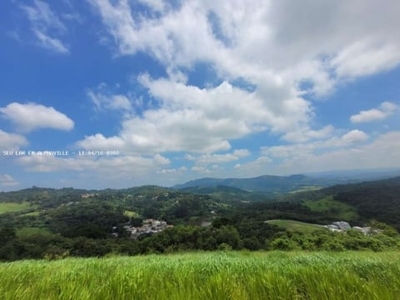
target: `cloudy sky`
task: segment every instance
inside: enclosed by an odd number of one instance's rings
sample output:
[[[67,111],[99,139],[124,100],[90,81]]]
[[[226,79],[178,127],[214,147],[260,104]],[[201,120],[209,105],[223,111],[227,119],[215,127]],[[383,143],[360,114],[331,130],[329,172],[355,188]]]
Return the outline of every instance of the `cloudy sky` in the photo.
[[[200,0],[7,0],[0,3],[0,190],[14,190],[34,185],[50,187],[117,188],[149,184],[170,185],[201,177],[247,177],[268,174],[280,175],[331,170],[400,167],[400,30],[400,2],[391,0],[374,1],[358,0],[234,0],[230,1]],[[68,155],[33,155],[33,151],[68,151]]]

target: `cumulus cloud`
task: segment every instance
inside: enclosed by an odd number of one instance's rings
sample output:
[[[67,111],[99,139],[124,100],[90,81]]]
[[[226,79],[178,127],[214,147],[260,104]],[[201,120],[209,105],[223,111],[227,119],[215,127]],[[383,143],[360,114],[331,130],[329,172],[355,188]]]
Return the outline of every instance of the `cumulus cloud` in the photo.
[[[351,122],[356,123],[364,123],[369,122],[380,121],[385,119],[391,115],[398,109],[398,105],[395,104],[391,102],[383,102],[379,107],[379,108],[370,109],[370,110],[361,111],[357,114],[350,117]]]
[[[310,154],[307,158],[295,156],[285,161],[279,168],[289,173],[294,172],[306,172],[334,170],[380,168],[387,168],[400,167],[400,152],[395,150],[400,148],[400,132],[393,131],[378,136],[373,140],[368,143],[364,143],[360,145],[352,145],[354,147],[333,149],[320,154]]]
[[[394,4],[389,0],[379,3],[360,1],[307,1],[299,3],[287,0],[266,2],[260,0],[223,2],[206,0],[185,1],[174,7],[165,1],[144,0],[140,2],[158,13],[154,14],[133,9],[129,1],[88,0],[98,13],[109,34],[114,37],[117,55],[134,55],[141,51],[151,56],[164,67],[168,77],[153,79],[146,75],[139,76],[138,80],[159,103],[159,107],[146,110],[142,117],[125,120],[119,135],[128,145],[140,151],[195,151],[204,152],[229,150],[230,140],[240,138],[255,132],[269,131],[290,142],[302,142],[329,137],[333,131],[331,124],[315,129],[312,122],[315,115],[312,102],[304,98],[304,93],[313,93],[318,97],[332,92],[341,81],[378,73],[398,66],[400,62],[400,35],[396,29],[400,24],[398,16],[400,4]],[[222,84],[204,89],[187,84],[187,71],[199,63],[204,63],[214,69]],[[232,84],[239,77],[255,87],[252,91],[240,88]],[[307,89],[301,87],[303,82],[311,83]],[[370,22],[370,17],[373,12],[375,22]]]
[[[67,32],[67,28],[65,25],[57,15],[50,7],[48,3],[38,0],[34,0],[32,6],[26,5],[20,5],[20,8],[24,11],[28,18],[31,24],[31,28],[38,41],[40,46],[58,53],[64,54],[69,53],[68,47],[63,43],[59,37],[63,35]]]
[[[15,186],[19,184],[19,182],[14,179],[11,175],[5,174],[0,174],[0,186],[4,186],[2,187],[9,186]]]
[[[76,143],[76,145],[80,148],[88,150],[98,149],[99,150],[121,150],[125,146],[125,142],[120,138],[119,137],[115,137],[107,138],[101,134],[97,134],[95,135],[86,137],[85,139]]]
[[[0,108],[0,112],[4,117],[12,122],[17,128],[19,130],[23,132],[28,132],[39,129],[46,128],[68,131],[74,127],[74,122],[64,114],[56,110],[52,107],[48,107],[34,103],[23,104],[14,102]]]
[[[83,156],[63,158],[54,156],[23,156],[17,158],[17,163],[24,167],[27,171],[42,172],[70,171],[87,172],[95,172],[96,174],[109,175],[120,177],[130,176],[136,172],[140,172],[145,173],[155,171],[170,164],[170,160],[162,155],[156,154],[156,155],[147,157],[135,155],[124,155],[112,157],[102,156]]]
[[[400,59],[395,53],[399,53],[399,33],[394,29],[399,25],[398,16],[400,5],[387,0],[380,4],[360,0],[352,1],[323,1],[317,2],[310,0],[295,4],[288,0],[266,2],[261,0],[220,2],[205,0],[181,2],[178,8],[163,9],[163,14],[153,16],[133,10],[127,0],[112,1],[104,0],[88,0],[99,13],[110,34],[116,39],[118,50],[121,54],[134,54],[140,51],[147,51],[161,62],[173,68],[192,64],[198,61],[208,61],[213,63],[221,73],[229,73],[234,76],[241,75],[253,78],[267,70],[277,73],[282,69],[289,77],[287,70],[302,65],[313,71],[308,71],[312,81],[314,75],[320,76],[321,71],[329,75],[333,71],[339,76],[362,76],[392,68],[398,64]],[[167,1],[143,1],[151,7],[165,8]],[[370,22],[370,15],[374,15],[375,22]],[[212,12],[214,18],[209,17]]]
[[[246,176],[252,176],[256,174],[279,174],[284,175],[298,173],[307,173],[319,171],[382,168],[387,168],[400,167],[400,152],[395,150],[400,148],[400,132],[396,131],[385,133],[372,138],[361,131],[357,130],[353,130],[340,136],[321,142],[307,143],[269,147],[265,147],[261,148],[261,158],[267,156],[270,160],[269,164],[261,168],[257,164],[257,159],[251,162],[239,164],[235,170],[241,170],[242,174]],[[252,170],[257,170],[257,172],[252,172]]]
[[[352,130],[340,136],[334,136],[324,140],[305,143],[301,143],[268,147],[262,147],[261,152],[265,155],[277,158],[304,157],[312,155],[316,153],[327,152],[331,151],[333,149],[341,149],[345,148],[347,149],[352,146],[360,144],[367,141],[370,137],[364,132],[356,129],[357,130]]]
[[[10,133],[8,133],[0,129],[0,148],[4,150],[17,150],[22,146],[26,146],[28,143],[27,139],[23,136],[18,134]]]
[[[357,143],[359,142],[363,142],[369,139],[369,137],[365,132],[358,130],[352,130],[341,137],[341,141],[342,141],[344,145]]]
[[[324,136],[330,128],[324,128],[321,132],[311,130],[307,124],[307,113],[311,113],[307,102],[289,93],[288,98],[279,102],[265,102],[259,92],[250,92],[236,87],[225,81],[213,88],[201,88],[165,79],[152,80],[148,75],[143,75],[138,78],[142,85],[148,88],[150,95],[158,101],[158,107],[145,110],[142,116],[136,116],[124,119],[121,125],[121,131],[117,137],[110,137],[110,139],[122,139],[126,147],[135,151],[156,153],[166,151],[205,152],[225,151],[231,149],[230,140],[241,138],[251,133],[258,132],[269,129],[275,133],[282,133],[291,130],[299,131],[299,128],[304,132],[302,136],[303,140]],[[300,134],[284,137],[288,140],[299,139]],[[94,136],[85,138],[92,142],[99,138]],[[86,140],[78,142],[82,145],[86,144]]]

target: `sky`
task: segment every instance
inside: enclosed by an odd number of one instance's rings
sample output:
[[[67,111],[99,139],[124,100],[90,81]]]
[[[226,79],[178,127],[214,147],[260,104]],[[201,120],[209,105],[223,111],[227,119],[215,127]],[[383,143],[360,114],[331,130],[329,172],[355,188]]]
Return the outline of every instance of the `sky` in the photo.
[[[356,0],[234,0],[230,1],[192,0],[7,0],[0,3],[0,191],[16,190],[33,186],[60,188],[69,187],[94,189],[121,188],[150,184],[169,186],[202,177],[252,177],[262,175],[281,175],[340,170],[400,167],[400,30],[400,2],[391,0],[374,1]]]

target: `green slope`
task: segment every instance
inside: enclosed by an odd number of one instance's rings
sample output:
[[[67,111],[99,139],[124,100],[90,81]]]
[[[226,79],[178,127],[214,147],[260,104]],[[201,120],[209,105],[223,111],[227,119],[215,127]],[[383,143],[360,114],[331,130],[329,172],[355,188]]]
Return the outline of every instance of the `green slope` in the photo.
[[[324,229],[321,225],[302,222],[298,221],[290,220],[276,219],[278,220],[271,220],[265,221],[269,224],[278,226],[292,232],[310,233],[316,230]]]

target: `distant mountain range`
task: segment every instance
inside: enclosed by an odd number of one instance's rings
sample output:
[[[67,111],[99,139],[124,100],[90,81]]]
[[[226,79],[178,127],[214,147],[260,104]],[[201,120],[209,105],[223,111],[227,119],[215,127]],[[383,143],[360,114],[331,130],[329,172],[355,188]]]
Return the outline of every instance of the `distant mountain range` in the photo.
[[[303,175],[279,176],[264,175],[262,176],[251,178],[229,178],[225,179],[211,178],[204,178],[190,181],[183,184],[174,186],[175,189],[183,190],[192,192],[201,191],[210,190],[210,188],[221,190],[225,189],[226,190],[233,189],[236,193],[242,190],[242,193],[246,191],[250,192],[267,193],[271,194],[278,193],[282,193],[313,188],[324,187],[337,183],[337,182],[332,183],[331,180],[327,180],[319,178],[314,178]]]
[[[250,178],[203,178],[189,181],[185,183],[173,186],[174,189],[183,190],[187,192],[208,193],[224,192],[239,193],[251,192],[269,194],[277,194],[316,189],[341,184],[355,183],[367,180],[373,180],[389,178],[400,174],[400,169],[389,169],[383,170],[372,170],[338,171],[322,173],[309,174],[307,175],[299,174],[287,176],[277,176],[267,175]]]

